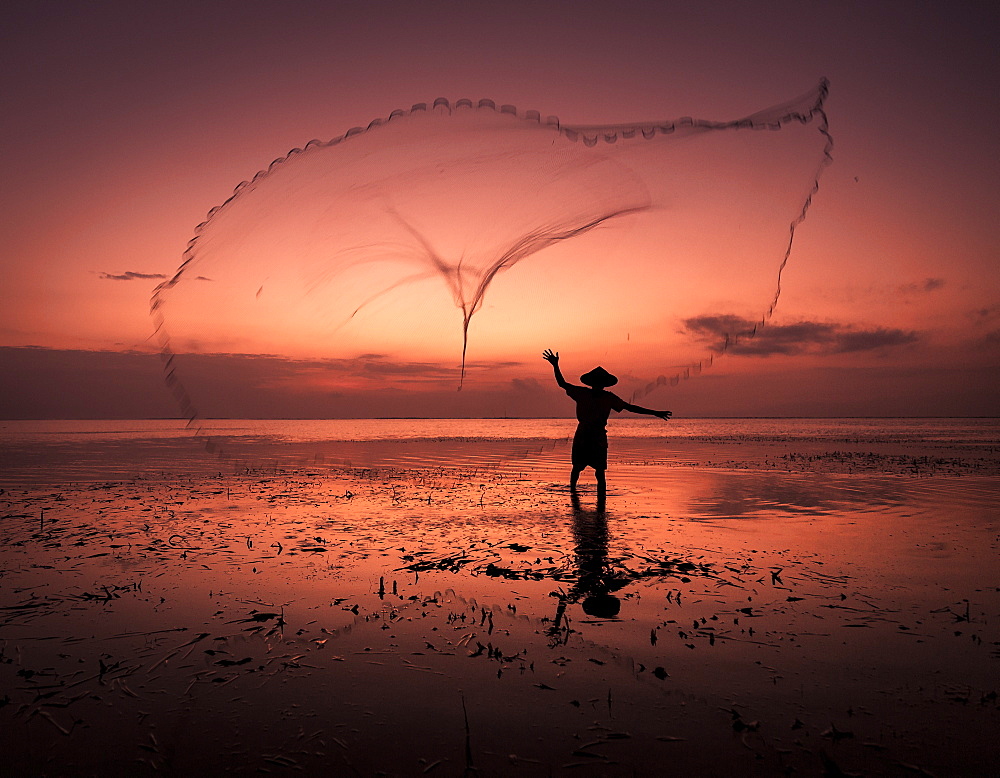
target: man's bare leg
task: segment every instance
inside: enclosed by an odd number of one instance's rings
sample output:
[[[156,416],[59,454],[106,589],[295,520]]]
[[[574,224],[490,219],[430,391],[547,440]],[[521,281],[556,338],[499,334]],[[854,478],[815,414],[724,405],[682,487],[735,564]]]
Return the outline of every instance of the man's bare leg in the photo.
[[[582,468],[574,466],[571,473],[570,482],[570,487],[571,491],[575,491],[577,487],[578,478],[582,470]]]
[[[595,474],[597,483],[597,489],[598,497],[602,499],[606,496],[606,485],[605,470],[595,470]]]

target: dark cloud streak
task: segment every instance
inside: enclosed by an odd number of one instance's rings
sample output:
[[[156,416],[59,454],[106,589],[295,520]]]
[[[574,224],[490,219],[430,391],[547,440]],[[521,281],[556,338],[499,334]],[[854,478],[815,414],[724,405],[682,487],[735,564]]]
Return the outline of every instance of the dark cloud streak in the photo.
[[[1000,318],[1000,304],[977,309],[969,313],[969,316],[977,326],[989,323]]]
[[[572,416],[572,406],[542,367],[534,374],[493,376],[496,380],[468,385],[457,393],[455,381],[427,381],[414,389],[369,376],[358,381],[342,370],[357,368],[342,362],[319,363],[258,355],[183,355],[182,369],[197,398],[203,418],[327,418]],[[885,360],[876,365],[849,365],[766,370],[756,374],[707,374],[698,381],[683,382],[661,398],[682,416],[750,415],[831,416],[900,415],[986,416],[994,414],[1000,374],[995,356],[971,366],[902,367]],[[156,353],[51,349],[40,347],[0,347],[0,419],[133,419],[182,416],[164,382],[160,356]],[[994,348],[1000,341],[1000,330],[989,334]],[[982,353],[983,340],[968,343]]]
[[[840,324],[803,321],[790,324],[772,324],[755,329],[755,322],[729,315],[693,317],[684,321],[684,327],[695,339],[709,344],[717,350],[721,350],[721,344],[728,336],[731,340],[729,350],[734,355],[759,356],[811,354],[828,355],[884,350],[917,343],[922,338],[918,332],[898,329],[880,328],[861,330]]]
[[[140,280],[164,280],[168,277],[163,274],[152,274],[133,271],[126,271],[120,274],[115,274],[104,272],[99,272],[99,277],[103,280],[125,281]]]
[[[202,418],[306,418],[451,417],[556,415],[567,410],[554,386],[549,393],[514,391],[510,380],[495,371],[518,363],[482,361],[469,367],[481,369],[484,381],[458,394],[458,365],[447,363],[395,362],[383,355],[367,355],[363,358],[331,360],[290,359],[263,354],[181,354],[167,366],[177,371],[168,386],[159,353],[131,351],[81,350],[0,346],[0,419],[75,418],[79,419],[176,418],[184,415],[171,393],[182,380],[184,389],[174,394],[191,398],[192,409]]]
[[[928,277],[922,283],[911,283],[900,286],[897,290],[902,294],[925,293],[930,293],[942,289],[946,284],[945,279],[932,277]]]
[[[896,329],[878,328],[874,330],[862,331],[846,330],[836,334],[836,347],[833,353],[848,353],[860,351],[868,351],[908,345],[918,342],[920,338],[919,334],[914,331],[907,331]]]
[[[155,273],[142,273],[135,271],[126,271],[120,274],[116,274],[100,271],[97,276],[102,280],[124,281],[143,280],[165,280],[169,277],[165,274]],[[197,276],[192,280],[205,281],[211,281],[212,279],[202,276]]]

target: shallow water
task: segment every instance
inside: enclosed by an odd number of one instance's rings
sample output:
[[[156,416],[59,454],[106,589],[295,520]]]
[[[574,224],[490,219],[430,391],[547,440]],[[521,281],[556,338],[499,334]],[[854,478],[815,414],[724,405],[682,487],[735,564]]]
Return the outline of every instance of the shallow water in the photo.
[[[191,429],[181,420],[83,421],[0,421],[0,485],[22,482],[51,483],[155,477],[179,474],[234,473],[291,466],[420,467],[463,465],[517,470],[521,461],[530,460],[532,468],[565,469],[567,444],[576,424],[569,419],[403,420],[208,420]],[[609,423],[610,468],[631,463],[673,466],[689,465],[740,468],[767,466],[793,470],[896,470],[905,469],[1000,473],[1000,419],[685,419],[669,421],[622,418]]]
[[[512,422],[500,439],[461,439],[452,423],[428,423],[413,441],[386,440],[383,422],[365,438],[339,441],[283,426],[225,424],[229,456],[210,456],[170,423],[17,430],[6,438],[6,470],[0,528],[0,746],[15,774],[123,774],[249,771],[342,774],[551,775],[756,774],[987,774],[992,767],[991,735],[1000,721],[996,692],[1000,651],[1000,479],[993,468],[995,423],[811,421],[780,435],[777,420],[724,420],[671,436],[617,435],[603,511],[586,476],[576,500],[565,487],[568,446],[538,433],[548,422]]]

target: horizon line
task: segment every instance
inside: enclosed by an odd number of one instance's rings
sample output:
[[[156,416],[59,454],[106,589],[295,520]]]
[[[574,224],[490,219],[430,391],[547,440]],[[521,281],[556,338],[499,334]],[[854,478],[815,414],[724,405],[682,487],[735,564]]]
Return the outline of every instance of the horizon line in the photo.
[[[237,416],[199,417],[199,421],[229,421],[233,420],[254,421],[363,421],[386,420],[443,420],[464,421],[487,420],[498,421],[521,420],[575,420],[573,415],[561,416],[471,416],[465,417],[443,416],[390,416],[356,417]],[[786,420],[879,419],[975,419],[1000,420],[1000,416],[992,415],[931,416],[919,415],[836,415],[832,416],[802,415],[779,416],[775,415],[747,416],[675,416],[666,423],[681,420]],[[171,416],[153,416],[149,417],[36,417],[0,418],[0,422],[41,421],[188,421],[185,417]],[[622,416],[612,421],[639,421],[643,419]]]

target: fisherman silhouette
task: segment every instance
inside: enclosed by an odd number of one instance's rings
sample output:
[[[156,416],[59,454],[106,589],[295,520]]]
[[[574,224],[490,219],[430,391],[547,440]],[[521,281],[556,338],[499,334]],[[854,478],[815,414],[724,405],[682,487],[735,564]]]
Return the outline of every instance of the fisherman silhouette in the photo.
[[[626,402],[606,389],[617,384],[618,378],[599,366],[579,377],[584,386],[573,385],[565,380],[559,366],[559,353],[546,349],[543,353],[543,358],[552,364],[556,381],[576,403],[577,428],[572,445],[572,469],[570,479],[570,489],[575,492],[580,474],[585,467],[592,467],[595,472],[599,498],[603,499],[606,493],[606,477],[608,444],[606,425],[611,411],[619,412],[626,410],[634,413],[655,416],[666,420],[672,416],[672,411],[658,411],[642,407]]]

